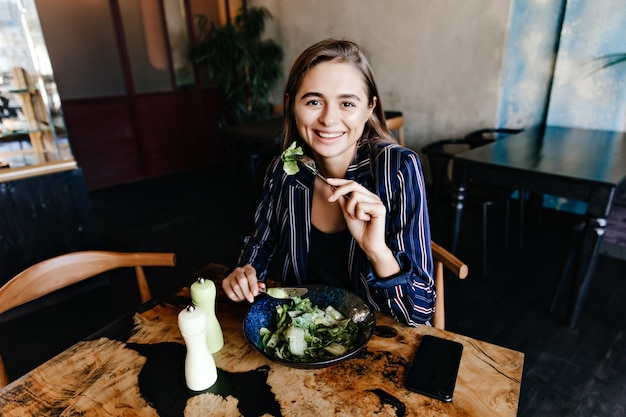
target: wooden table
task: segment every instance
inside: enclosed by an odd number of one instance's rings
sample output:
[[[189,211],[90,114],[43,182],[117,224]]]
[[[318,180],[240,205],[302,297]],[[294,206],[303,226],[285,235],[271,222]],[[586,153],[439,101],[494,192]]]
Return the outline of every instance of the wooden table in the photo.
[[[274,363],[254,349],[244,338],[242,324],[248,305],[228,302],[223,293],[218,295],[217,314],[224,332],[225,346],[213,356],[218,368],[218,380],[212,388],[200,393],[189,391],[185,386],[183,365],[186,350],[176,322],[178,314],[190,301],[187,287],[175,297],[146,304],[138,311],[113,323],[94,336],[77,344],[0,391],[0,416],[44,415],[135,416],[362,416],[516,416],[524,357],[522,353],[452,333],[424,326],[414,328],[403,325],[382,314],[377,314],[377,331],[360,355],[331,367],[314,370],[295,369]],[[453,401],[446,403],[406,390],[403,386],[407,368],[421,339],[426,333],[461,342],[464,348]],[[219,275],[203,275],[218,281]]]
[[[283,118],[275,118],[267,120],[251,122],[238,125],[227,126],[219,129],[219,133],[223,139],[230,157],[230,179],[232,183],[235,170],[242,164],[249,173],[253,185],[256,185],[258,181],[257,176],[259,168],[272,157],[279,153],[283,123]]]
[[[626,142],[624,133],[548,126],[523,132],[454,156],[453,186],[454,190],[451,249],[455,253],[458,244],[465,193],[472,182],[498,185],[540,194],[548,194],[577,200],[587,203],[586,224],[579,261],[577,279],[577,292],[572,310],[569,315],[570,327],[575,327],[590,284],[607,218],[615,195],[626,191]]]

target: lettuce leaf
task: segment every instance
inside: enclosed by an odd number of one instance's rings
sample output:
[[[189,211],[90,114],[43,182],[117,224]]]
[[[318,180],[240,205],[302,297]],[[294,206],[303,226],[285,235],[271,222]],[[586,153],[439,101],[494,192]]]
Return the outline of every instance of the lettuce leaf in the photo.
[[[289,175],[293,175],[299,172],[299,168],[298,163],[299,159],[303,156],[303,151],[301,147],[297,146],[297,142],[295,141],[290,144],[290,145],[281,155],[281,159],[283,162],[283,170]]]
[[[272,330],[263,327],[260,332],[265,351],[282,359],[300,362],[308,362],[340,356],[354,348],[358,332],[358,326],[349,318],[344,318],[341,313],[331,306],[322,309],[312,304],[309,298],[294,297],[290,302],[276,307],[276,329]]]

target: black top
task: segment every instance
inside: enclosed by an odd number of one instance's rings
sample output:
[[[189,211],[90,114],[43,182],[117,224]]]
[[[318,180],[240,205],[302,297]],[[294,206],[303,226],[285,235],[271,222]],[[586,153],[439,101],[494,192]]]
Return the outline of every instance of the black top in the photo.
[[[307,281],[312,284],[316,284],[327,285],[346,289],[350,289],[350,282],[348,272],[348,230],[330,234],[322,232],[312,225],[310,237],[310,246],[308,264],[308,277]]]

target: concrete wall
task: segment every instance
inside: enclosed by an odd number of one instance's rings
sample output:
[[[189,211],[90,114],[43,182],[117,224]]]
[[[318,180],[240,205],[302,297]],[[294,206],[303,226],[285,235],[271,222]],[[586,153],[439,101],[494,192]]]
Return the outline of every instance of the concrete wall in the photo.
[[[461,136],[470,131],[486,127],[531,127],[543,124],[606,130],[626,131],[626,63],[596,72],[603,63],[596,58],[613,53],[626,53],[626,8],[620,0],[318,0],[248,0],[249,6],[266,6],[275,17],[266,34],[281,43],[285,51],[285,74],[296,56],[310,44],[327,37],[347,38],[358,42],[367,53],[375,72],[385,109],[405,112],[407,145],[418,150],[425,144],[444,138]],[[282,91],[276,91],[275,100],[279,103]]]
[[[430,142],[444,138],[461,136],[470,131],[486,127],[495,127],[498,121],[510,10],[512,0],[312,0],[248,0],[249,6],[266,6],[274,17],[265,34],[280,43],[285,50],[284,71],[286,75],[296,57],[308,46],[326,37],[347,38],[360,44],[370,60],[380,89],[381,99],[385,109],[403,111],[405,116],[405,133],[407,146],[417,149]],[[281,101],[283,82],[279,91],[274,100]]]

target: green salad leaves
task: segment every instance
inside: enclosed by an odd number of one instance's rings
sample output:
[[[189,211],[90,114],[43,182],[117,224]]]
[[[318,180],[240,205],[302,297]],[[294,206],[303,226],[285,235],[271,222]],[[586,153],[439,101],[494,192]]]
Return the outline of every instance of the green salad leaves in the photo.
[[[303,362],[309,362],[324,359],[331,359],[342,355],[354,348],[359,327],[349,318],[344,318],[342,314],[330,305],[323,310],[312,304],[309,298],[294,297],[290,302],[276,306],[276,317],[277,325],[274,331],[264,328],[260,329],[265,351],[281,359]]]
[[[303,151],[301,147],[297,145],[295,140],[281,155],[281,159],[283,162],[283,168],[285,172],[289,175],[293,175],[299,172],[298,161],[303,155]]]

